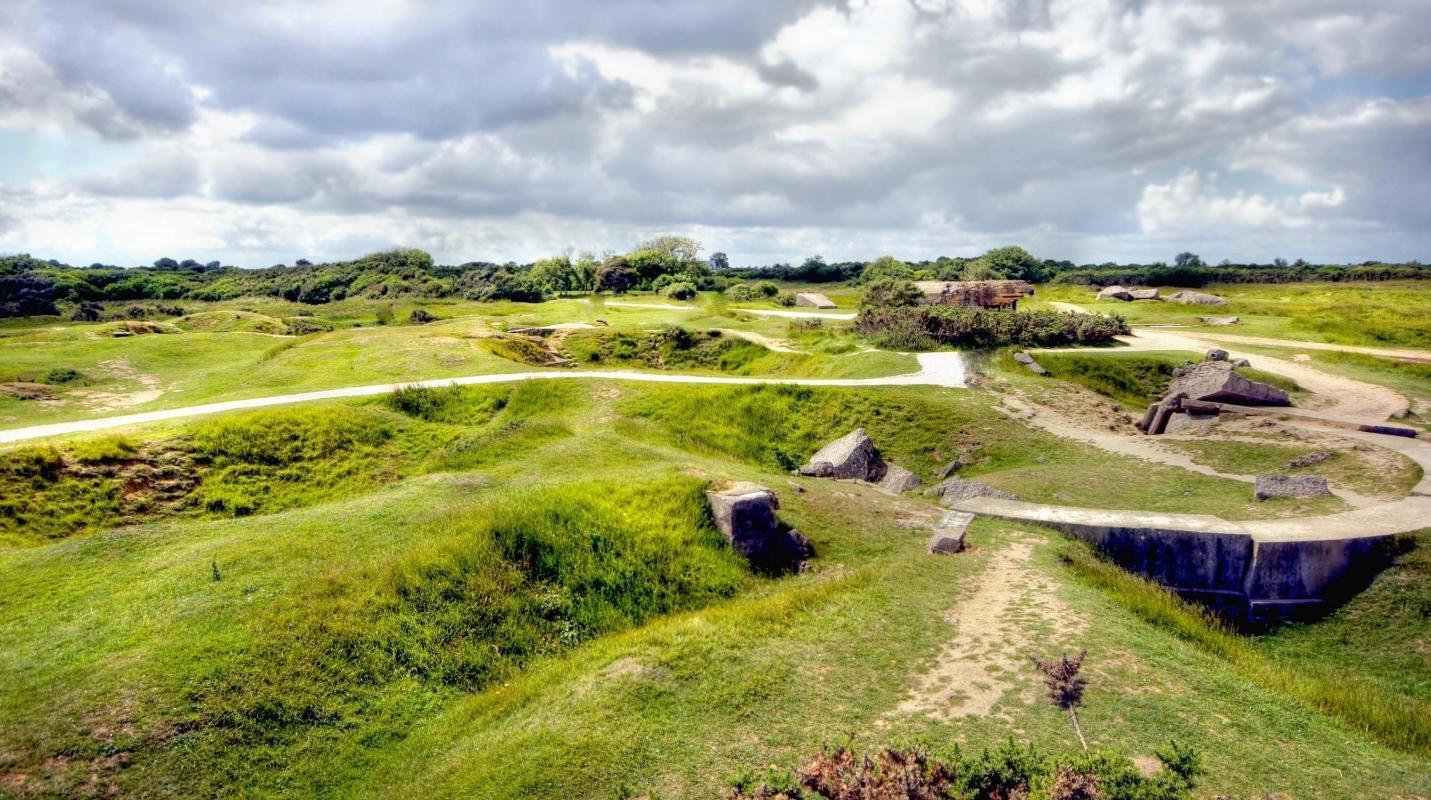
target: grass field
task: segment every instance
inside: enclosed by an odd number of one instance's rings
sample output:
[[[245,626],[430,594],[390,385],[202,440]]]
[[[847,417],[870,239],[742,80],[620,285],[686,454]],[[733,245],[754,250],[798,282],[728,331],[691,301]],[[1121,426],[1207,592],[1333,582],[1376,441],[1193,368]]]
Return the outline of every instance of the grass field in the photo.
[[[1367,283],[1213,284],[1200,290],[1228,298],[1226,306],[1189,306],[1166,302],[1097,302],[1095,288],[1081,286],[1041,285],[1035,298],[1040,304],[1057,301],[1074,303],[1088,310],[1120,314],[1133,324],[1179,324],[1215,332],[1354,345],[1431,349],[1431,322],[1423,312],[1430,287],[1425,281],[1392,281]],[[1240,324],[1228,327],[1202,326],[1200,316],[1240,316]],[[1164,287],[1164,295],[1176,290]]]
[[[591,382],[542,382],[430,390],[221,415],[0,448],[0,745],[0,797],[721,797],[737,777],[786,770],[827,744],[867,749],[915,743],[973,753],[1030,742],[1043,756],[1067,758],[1080,748],[1064,713],[1049,704],[1029,658],[1086,648],[1089,687],[1079,715],[1091,745],[1147,763],[1172,741],[1194,748],[1206,770],[1194,796],[1359,798],[1431,796],[1431,633],[1426,595],[1431,531],[1409,536],[1393,568],[1327,620],[1246,637],[1047,529],[978,519],[960,556],[927,555],[928,522],[941,512],[926,497],[790,475],[820,444],[860,426],[888,458],[932,483],[944,466],[1035,502],[1256,518],[1338,510],[1342,502],[1254,503],[1246,484],[1152,464],[1050,434],[998,412],[1000,381],[1033,387],[1063,384],[1006,368],[995,354],[996,384],[987,389],[748,387]],[[910,371],[912,358],[868,351],[840,325],[808,329],[700,303],[688,312],[623,309],[563,300],[537,306],[423,303],[443,320],[424,326],[371,324],[372,304],[347,302],[321,308],[333,331],[279,337],[259,329],[297,315],[283,303],[193,309],[184,333],[89,338],[86,326],[7,326],[0,334],[6,381],[41,371],[67,392],[140,393],[153,381],[164,393],[125,410],[383,380],[528,369],[523,351],[481,345],[510,327],[602,319],[610,325],[551,345],[586,368],[659,369],[712,374],[861,375]],[[701,490],[722,479],[759,480],[780,494],[781,518],[810,537],[817,552],[807,571],[776,578],[752,574],[715,532]],[[1041,354],[1054,374],[1128,404],[1187,354]],[[1181,442],[1199,460],[1236,473],[1283,465],[1309,445]],[[1344,452],[1310,469],[1366,492],[1401,493],[1417,476]],[[8,426],[87,415],[86,405],[5,400]],[[804,353],[773,352],[727,332],[740,330],[786,342]],[[135,377],[101,374],[98,366],[120,358]]]
[[[1072,382],[1115,400],[1129,409],[1141,411],[1164,394],[1176,367],[1195,362],[1196,353],[1145,351],[1127,353],[1110,350],[1105,353],[1067,353],[1047,352],[1038,354],[1038,361],[1053,377]],[[1274,385],[1296,396],[1300,389],[1295,382],[1281,376],[1252,368],[1241,368],[1236,371],[1250,379]],[[1003,365],[1007,371],[1018,371],[1018,366],[1006,361]]]
[[[442,445],[410,456],[427,471],[347,497],[237,518],[166,517],[114,532],[0,551],[8,581],[1,588],[0,737],[8,742],[4,775],[42,793],[211,794],[223,788],[250,796],[622,797],[622,793],[715,797],[741,771],[790,764],[824,744],[922,740],[978,748],[1029,737],[1051,754],[1077,747],[1063,715],[1043,701],[1024,655],[1088,646],[1090,689],[1082,720],[1093,742],[1145,757],[1171,739],[1196,747],[1208,766],[1207,792],[1356,798],[1370,784],[1401,794],[1426,793],[1424,754],[1367,734],[1347,708],[1319,708],[1270,673],[1249,673],[1194,638],[1129,614],[1116,593],[1084,580],[1059,559],[1073,545],[1043,530],[980,521],[963,558],[929,558],[922,533],[896,523],[929,507],[853,485],[784,476],[782,450],[757,447],[760,425],[787,425],[773,437],[792,450],[860,420],[893,458],[925,474],[977,431],[986,480],[1016,473],[1037,451],[1080,462],[1087,491],[1128,492],[1130,473],[1072,444],[1065,458],[1045,438],[990,413],[979,395],[899,389],[816,391],[603,385],[531,386],[496,409],[470,393],[319,407],[385,415]],[[713,542],[697,489],[716,478],[756,478],[780,490],[784,516],[817,544],[813,570],[784,578],[752,578]],[[972,680],[1000,689],[987,717],[899,711],[925,684],[953,634],[945,616],[995,578],[1009,581],[1014,626],[989,630],[991,655],[974,655]],[[1405,706],[1421,689],[1386,680],[1378,703]],[[1130,462],[1150,487],[1189,481]],[[1366,637],[1375,614],[1357,614],[1336,634]],[[1403,660],[1415,657],[1424,630],[1399,632]],[[1245,486],[1207,479],[1233,502],[1245,502]]]
[[[396,320],[406,320],[403,311],[419,307],[431,310],[440,320],[426,325],[376,325],[372,315],[389,303],[346,301],[316,308],[335,329],[297,336],[275,335],[270,326],[310,308],[272,300],[208,305],[166,329],[174,331],[114,338],[109,333],[124,323],[11,326],[0,330],[0,382],[40,383],[48,396],[25,400],[0,390],[0,428],[186,406],[214,401],[350,386],[531,370],[533,365],[483,346],[490,335],[510,328],[601,320],[613,330],[637,335],[672,324],[696,331],[719,328],[781,339],[791,335],[789,320],[765,320],[711,304],[693,304],[690,312],[610,306],[578,300],[560,300],[540,304],[440,302],[396,304]],[[817,378],[854,378],[909,373],[919,369],[913,357],[881,352],[863,352],[833,323],[823,330],[799,334],[802,353],[776,353],[754,344],[737,342],[745,352],[729,364],[682,364],[685,372]],[[629,361],[606,364],[576,361],[577,368],[649,369],[652,365]],[[47,382],[58,369],[70,379]]]

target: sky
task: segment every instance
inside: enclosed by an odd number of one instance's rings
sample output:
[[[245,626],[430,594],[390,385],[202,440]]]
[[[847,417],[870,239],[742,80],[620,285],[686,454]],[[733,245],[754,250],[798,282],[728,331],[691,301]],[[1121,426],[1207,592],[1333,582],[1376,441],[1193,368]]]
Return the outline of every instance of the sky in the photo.
[[[865,259],[887,254],[913,261],[1019,243],[1041,257],[1080,262],[1169,260],[1186,249],[1214,262],[1431,260],[1431,4],[1426,0],[878,0],[492,1],[336,0],[197,3],[190,0],[5,0],[0,22],[0,253],[24,252],[74,263],[143,264],[165,256],[248,266],[348,258],[398,245],[426,248],[440,262],[531,260],[566,250],[625,251],[654,234],[687,234],[736,264]]]

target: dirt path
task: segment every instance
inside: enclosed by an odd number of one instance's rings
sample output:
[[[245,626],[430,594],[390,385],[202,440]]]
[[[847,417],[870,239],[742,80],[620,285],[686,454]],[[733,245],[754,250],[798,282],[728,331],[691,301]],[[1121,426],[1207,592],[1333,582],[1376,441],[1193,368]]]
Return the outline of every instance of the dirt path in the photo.
[[[1015,540],[995,553],[982,573],[977,590],[944,616],[956,628],[953,638],[943,647],[932,668],[918,676],[910,694],[885,716],[928,715],[945,721],[964,716],[988,716],[1004,696],[1030,687],[1028,657],[1048,648],[1043,631],[1057,630],[1061,636],[1078,631],[1085,625],[1055,595],[1053,581],[1032,565],[1033,544],[1027,540]]]
[[[774,352],[793,353],[803,353],[803,351],[793,348],[784,340],[768,337],[756,332],[722,328],[717,328],[722,334],[734,336],[762,346]]]
[[[1405,348],[1385,348],[1336,344],[1332,343],[1310,342],[1233,334],[1196,332],[1187,334],[1200,339],[1221,342],[1267,346],[1291,349],[1328,351],[1361,354],[1406,361],[1431,363],[1431,351]]]
[[[734,377],[675,374],[653,372],[553,369],[542,371],[507,373],[350,387],[230,401],[102,418],[0,430],[0,443],[39,439],[75,433],[109,429],[128,425],[185,418],[224,412],[323,400],[380,395],[390,393],[401,387],[431,387],[489,384],[534,380],[582,379],[694,384],[739,385],[864,386],[930,386],[965,388],[964,360],[959,352],[916,353],[921,370],[906,375],[856,379],[813,379]]]

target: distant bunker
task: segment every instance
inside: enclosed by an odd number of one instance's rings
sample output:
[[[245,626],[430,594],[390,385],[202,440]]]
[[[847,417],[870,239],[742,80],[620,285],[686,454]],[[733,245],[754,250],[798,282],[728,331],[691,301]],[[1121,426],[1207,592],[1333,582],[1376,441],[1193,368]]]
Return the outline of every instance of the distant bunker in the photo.
[[[1314,520],[1227,521],[1211,515],[1147,513],[1050,506],[980,496],[953,504],[956,509],[980,515],[1048,525],[1095,546],[1122,568],[1155,581],[1242,627],[1260,628],[1279,621],[1316,619],[1365,587],[1390,560],[1396,534],[1358,511]]]
[[[989,280],[985,281],[916,281],[915,285],[922,294],[922,303],[928,305],[954,305],[1015,310],[1020,299],[1034,294],[1034,287],[1025,281],[1015,280]]]

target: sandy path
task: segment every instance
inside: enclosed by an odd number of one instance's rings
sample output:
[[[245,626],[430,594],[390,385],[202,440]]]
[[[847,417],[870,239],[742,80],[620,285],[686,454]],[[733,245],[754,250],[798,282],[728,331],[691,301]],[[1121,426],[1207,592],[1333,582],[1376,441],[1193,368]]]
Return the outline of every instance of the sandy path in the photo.
[[[1210,341],[1267,346],[1291,349],[1342,352],[1368,355],[1399,360],[1431,363],[1431,350],[1423,350],[1404,348],[1385,348],[1290,340],[1234,334],[1195,332],[1187,335]]]
[[[916,353],[920,371],[905,375],[858,379],[805,379],[705,376],[633,371],[567,370],[553,369],[548,371],[507,373],[350,387],[229,401],[110,417],[33,426],[0,431],[0,443],[38,439],[74,433],[101,430],[136,424],[193,417],[217,413],[323,400],[379,395],[389,393],[401,387],[440,387],[452,385],[476,385],[547,379],[617,380],[662,383],[740,385],[759,385],[764,384],[844,387],[914,385],[965,388],[964,362],[960,352]]]
[[[734,329],[716,328],[722,333],[740,338],[762,346],[774,352],[793,353],[803,353],[803,351],[793,348],[786,341],[765,336],[759,333]]]
[[[1008,693],[1033,685],[1028,658],[1048,648],[1040,629],[1055,629],[1065,636],[1084,625],[1055,597],[1053,581],[1032,565],[1033,544],[1025,539],[1010,543],[995,553],[982,573],[977,591],[946,614],[946,620],[957,629],[954,637],[945,644],[932,667],[918,677],[910,695],[885,716],[926,715],[945,720],[966,716],[987,716]]]

